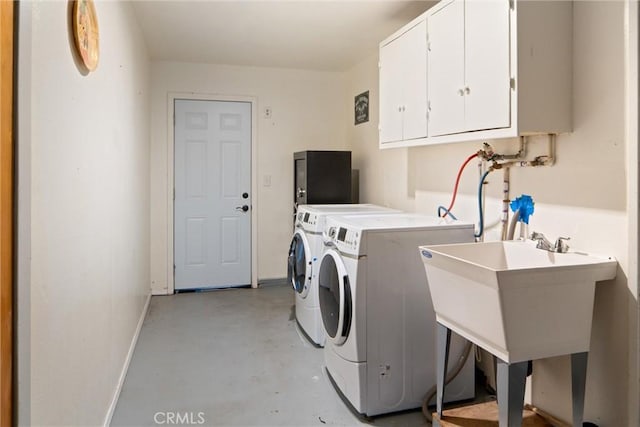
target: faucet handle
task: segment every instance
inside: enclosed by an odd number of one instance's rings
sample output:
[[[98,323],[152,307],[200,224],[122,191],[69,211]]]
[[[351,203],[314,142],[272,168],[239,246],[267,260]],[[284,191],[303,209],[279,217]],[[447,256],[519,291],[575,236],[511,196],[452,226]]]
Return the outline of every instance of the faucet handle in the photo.
[[[545,236],[541,233],[534,231],[533,231],[530,237],[531,240],[540,240],[545,238]]]
[[[558,237],[555,243],[555,252],[562,253],[567,253],[569,249],[569,245],[565,242],[571,239],[570,238],[570,237]]]
[[[551,244],[548,240],[542,233],[537,232],[533,231],[530,237],[531,240],[537,241],[537,243],[536,248],[546,250],[551,250]]]

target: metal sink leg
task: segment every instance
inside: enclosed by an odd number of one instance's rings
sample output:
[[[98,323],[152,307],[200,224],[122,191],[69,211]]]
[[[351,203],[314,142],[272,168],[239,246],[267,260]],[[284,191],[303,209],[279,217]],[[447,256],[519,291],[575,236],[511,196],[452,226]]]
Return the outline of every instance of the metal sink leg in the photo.
[[[584,406],[586,381],[587,366],[588,360],[588,352],[581,353],[575,353],[571,355],[572,385],[573,427],[583,427]]]
[[[524,397],[526,380],[528,361],[513,363],[508,363],[498,358],[497,363],[497,394],[499,413],[499,427],[522,427]]]

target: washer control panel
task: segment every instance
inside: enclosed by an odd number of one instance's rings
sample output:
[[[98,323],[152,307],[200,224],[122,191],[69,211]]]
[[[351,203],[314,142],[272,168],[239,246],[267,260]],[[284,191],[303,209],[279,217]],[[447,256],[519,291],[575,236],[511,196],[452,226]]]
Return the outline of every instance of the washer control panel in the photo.
[[[298,211],[295,219],[296,227],[304,229],[306,231],[317,232],[321,232],[322,230],[317,228],[321,227],[320,215],[316,213],[309,212],[302,209]]]
[[[298,212],[296,220],[298,223],[302,223],[311,225],[315,225],[317,223],[317,219],[318,215],[308,212],[304,212],[300,211],[302,212]]]

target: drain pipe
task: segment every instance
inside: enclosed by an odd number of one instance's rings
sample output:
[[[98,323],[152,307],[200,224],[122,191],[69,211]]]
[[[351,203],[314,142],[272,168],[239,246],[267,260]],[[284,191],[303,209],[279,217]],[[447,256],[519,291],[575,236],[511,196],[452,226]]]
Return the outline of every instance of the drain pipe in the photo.
[[[502,220],[501,218],[502,227],[501,240],[506,240],[508,232],[509,210],[510,196],[509,192],[510,188],[510,168],[506,167],[503,171],[503,189],[502,212]]]
[[[492,170],[503,169],[503,197],[502,216],[501,220],[502,226],[501,240],[512,240],[514,236],[514,231],[516,219],[509,225],[510,181],[510,167],[525,167],[554,166],[556,159],[556,134],[548,134],[548,141],[547,154],[535,157],[534,159],[529,161],[519,160],[514,160],[522,156],[526,156],[526,142],[525,137],[521,137],[521,147],[518,153],[514,155],[507,155],[493,154],[494,161],[490,168]],[[514,159],[500,163],[497,159]],[[521,226],[521,239],[526,231]]]
[[[465,365],[473,347],[473,344],[469,341],[467,341],[460,356],[452,370],[447,373],[445,380],[445,386],[451,382],[461,371]],[[434,385],[425,395],[423,399],[422,408],[423,414],[430,424],[434,421],[429,410],[429,402],[437,395],[437,385]]]

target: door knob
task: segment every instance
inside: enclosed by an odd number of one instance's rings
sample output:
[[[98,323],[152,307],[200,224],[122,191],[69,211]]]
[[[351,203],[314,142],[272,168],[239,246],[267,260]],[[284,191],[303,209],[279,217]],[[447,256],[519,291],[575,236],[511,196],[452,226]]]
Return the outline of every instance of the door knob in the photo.
[[[249,206],[247,205],[242,205],[244,206],[239,206],[235,208],[238,211],[247,212],[249,210]]]

